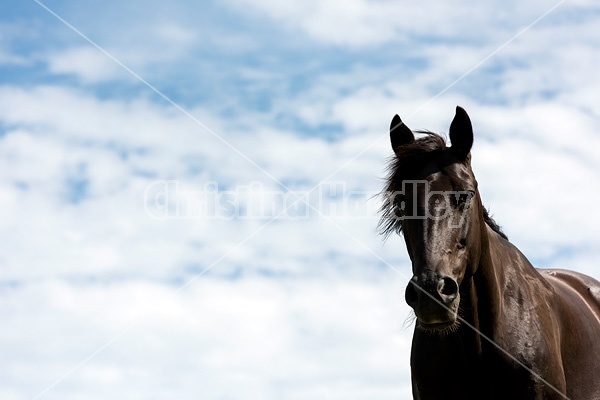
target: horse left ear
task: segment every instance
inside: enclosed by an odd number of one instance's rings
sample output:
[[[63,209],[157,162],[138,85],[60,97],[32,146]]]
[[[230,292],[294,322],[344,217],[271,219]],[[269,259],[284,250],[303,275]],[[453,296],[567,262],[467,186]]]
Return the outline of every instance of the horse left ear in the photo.
[[[465,110],[461,107],[457,105],[455,116],[451,124],[449,133],[451,142],[451,151],[455,153],[460,159],[465,159],[469,153],[473,144],[473,128],[469,117]]]

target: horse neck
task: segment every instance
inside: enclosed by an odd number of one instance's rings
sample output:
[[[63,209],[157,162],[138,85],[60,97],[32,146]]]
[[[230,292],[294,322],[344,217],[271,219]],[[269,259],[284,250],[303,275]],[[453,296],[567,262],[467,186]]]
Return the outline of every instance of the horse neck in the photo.
[[[516,271],[515,264],[512,260],[516,258],[522,258],[524,262],[519,264],[528,271],[534,269],[516,247],[504,239],[484,223],[481,238],[481,253],[478,267],[472,278],[471,287],[471,303],[475,302],[472,308],[475,314],[472,318],[482,332],[493,335],[506,323],[503,316],[503,290],[508,280],[522,275],[524,271]]]
[[[493,256],[502,245],[501,238],[484,223],[481,235],[481,252],[478,266],[472,276],[467,277],[462,281],[460,290],[461,302],[459,314],[461,318],[461,324],[457,331],[452,334],[444,335],[432,335],[426,332],[416,330],[413,346],[414,362],[418,362],[415,354],[431,354],[431,360],[427,366],[427,374],[434,376],[438,379],[444,379],[448,376],[454,377],[459,382],[464,376],[475,377],[476,385],[484,385],[487,377],[478,375],[482,372],[482,360],[489,343],[480,333],[494,340],[500,323],[501,310],[501,292],[500,288],[504,278],[501,274],[501,268]],[[453,371],[449,373],[447,366],[451,363],[456,367]]]

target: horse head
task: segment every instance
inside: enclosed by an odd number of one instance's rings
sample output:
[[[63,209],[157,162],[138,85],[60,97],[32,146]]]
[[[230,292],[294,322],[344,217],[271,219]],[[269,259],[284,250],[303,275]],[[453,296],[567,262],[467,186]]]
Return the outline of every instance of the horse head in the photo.
[[[390,166],[390,174],[385,194],[386,200],[383,207],[382,227],[386,233],[395,230],[403,234],[412,266],[413,275],[406,290],[406,302],[414,309],[420,329],[443,331],[456,327],[459,308],[461,301],[461,284],[475,273],[481,253],[481,242],[485,209],[481,204],[477,188],[477,182],[471,168],[470,150],[473,143],[473,131],[471,122],[464,109],[457,107],[455,116],[450,126],[451,147],[447,147],[442,136],[429,132],[422,132],[426,136],[416,139],[412,131],[403,123],[398,115],[393,118],[390,129],[390,138],[395,155]]]

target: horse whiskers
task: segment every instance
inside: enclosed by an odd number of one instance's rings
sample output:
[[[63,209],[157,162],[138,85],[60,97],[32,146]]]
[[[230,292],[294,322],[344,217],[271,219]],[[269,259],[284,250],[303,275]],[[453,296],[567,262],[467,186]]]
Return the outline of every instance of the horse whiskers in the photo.
[[[408,314],[404,321],[403,326],[404,329],[408,329],[417,319],[416,315],[415,315],[414,311],[410,311],[409,316]]]

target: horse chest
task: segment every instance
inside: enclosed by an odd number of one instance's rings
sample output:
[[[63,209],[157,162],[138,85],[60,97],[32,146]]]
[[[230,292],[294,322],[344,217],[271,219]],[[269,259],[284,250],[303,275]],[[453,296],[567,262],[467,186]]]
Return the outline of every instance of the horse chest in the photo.
[[[529,358],[535,353],[529,344],[524,347],[525,351],[506,345],[514,355],[520,351],[522,360],[516,361],[497,347],[485,342],[481,343],[481,347],[473,342],[463,340],[458,336],[436,336],[416,330],[413,342],[411,365],[415,399],[429,399],[433,400],[444,399],[524,399],[549,398],[542,384],[524,366],[532,366]]]

